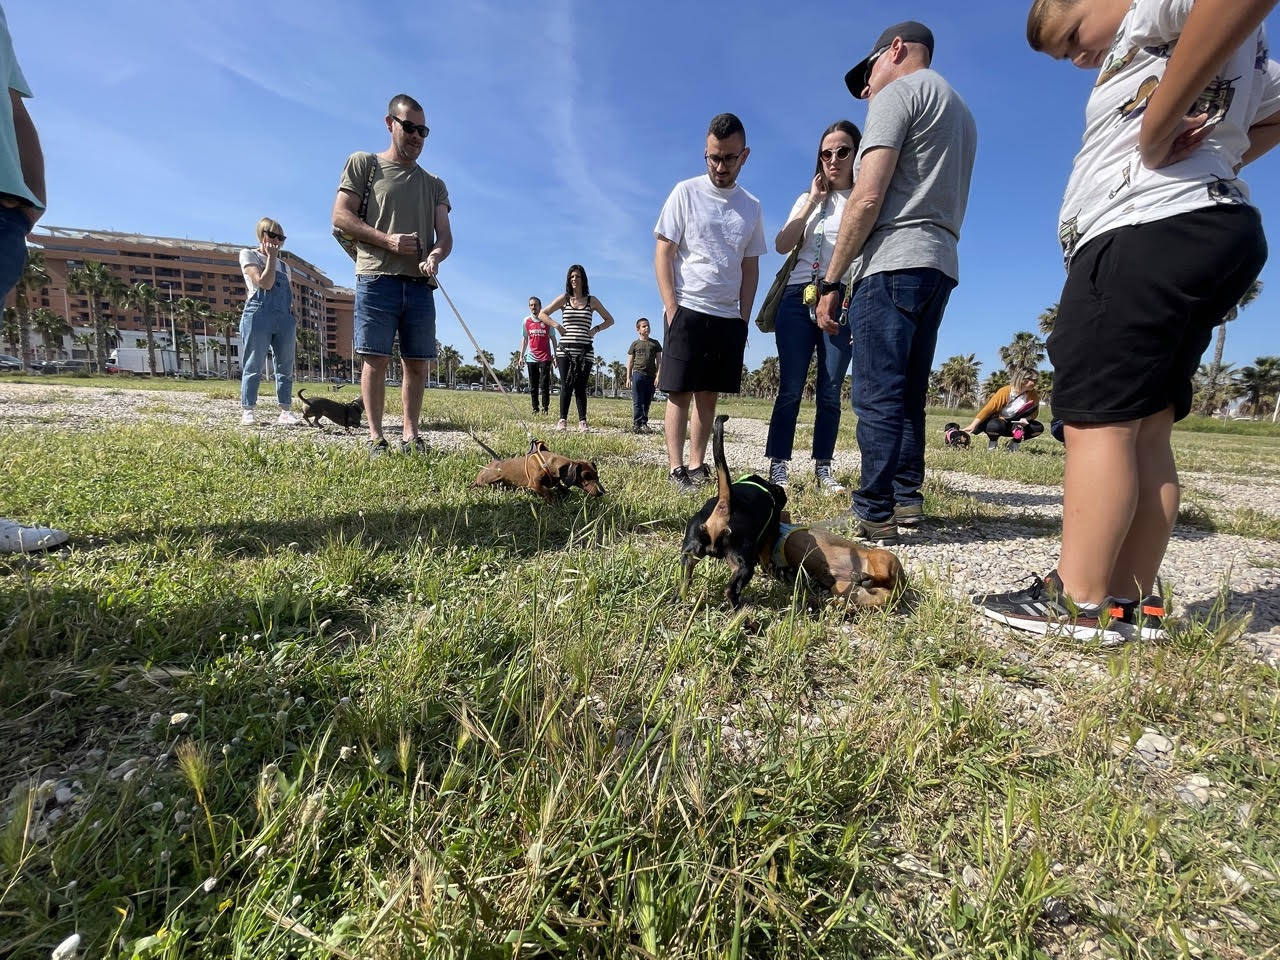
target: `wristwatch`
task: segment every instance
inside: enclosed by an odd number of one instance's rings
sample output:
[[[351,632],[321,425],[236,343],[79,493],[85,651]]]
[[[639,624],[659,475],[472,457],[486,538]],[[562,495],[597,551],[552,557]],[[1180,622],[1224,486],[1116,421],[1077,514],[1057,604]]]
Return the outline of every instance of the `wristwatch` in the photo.
[[[833,282],[829,282],[824,279],[818,281],[819,296],[824,296],[830,293],[840,291],[841,285],[839,281]]]

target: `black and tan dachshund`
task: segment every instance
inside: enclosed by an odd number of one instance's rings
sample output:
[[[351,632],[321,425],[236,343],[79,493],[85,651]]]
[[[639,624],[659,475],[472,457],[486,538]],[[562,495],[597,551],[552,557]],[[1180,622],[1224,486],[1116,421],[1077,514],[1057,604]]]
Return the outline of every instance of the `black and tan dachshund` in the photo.
[[[780,520],[788,498],[784,489],[756,475],[747,476],[735,482],[731,481],[724,452],[723,426],[728,417],[720,414],[714,421],[713,446],[718,488],[717,496],[710,499],[687,524],[682,553],[682,593],[687,590],[695,566],[704,556],[725,559],[734,571],[726,591],[726,597],[733,608],[741,606],[743,590],[753,575],[758,564],[767,563],[780,533]]]

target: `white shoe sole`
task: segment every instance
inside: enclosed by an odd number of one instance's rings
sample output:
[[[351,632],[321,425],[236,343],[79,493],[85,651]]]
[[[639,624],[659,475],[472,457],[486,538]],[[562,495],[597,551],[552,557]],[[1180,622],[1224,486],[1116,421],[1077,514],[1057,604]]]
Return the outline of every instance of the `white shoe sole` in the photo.
[[[1017,618],[987,609],[979,604],[978,611],[989,620],[1020,630],[1045,636],[1060,636],[1078,640],[1089,641],[1098,640],[1103,647],[1117,646],[1124,643],[1127,638],[1115,625],[1108,627],[1093,627],[1063,622],[1046,621]]]

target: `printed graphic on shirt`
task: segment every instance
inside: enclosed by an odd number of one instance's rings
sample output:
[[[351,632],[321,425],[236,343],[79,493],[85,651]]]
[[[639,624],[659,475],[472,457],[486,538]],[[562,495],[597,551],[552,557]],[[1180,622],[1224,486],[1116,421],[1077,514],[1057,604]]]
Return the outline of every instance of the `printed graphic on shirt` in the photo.
[[[1059,239],[1064,251],[1064,261],[1069,262],[1080,239],[1080,235],[1077,225],[1078,217],[1074,216],[1067,220],[1060,223]]]
[[[1123,57],[1119,58],[1109,56],[1094,85],[1099,88],[1112,79],[1133,61],[1138,51],[1138,47],[1131,47]]]
[[[1223,204],[1245,204],[1247,201],[1244,194],[1235,181],[1218,178],[1207,185],[1208,196],[1216,203]]]
[[[1189,112],[1192,116],[1204,113],[1209,115],[1207,123],[1213,124],[1221,120],[1229,110],[1235,94],[1235,85],[1242,78],[1236,77],[1230,80],[1217,77],[1199,96]]]
[[[1112,200],[1123,190],[1131,185],[1131,179],[1132,163],[1126,163],[1123,168],[1121,176],[1121,182],[1111,190],[1107,199]]]
[[[1130,120],[1141,115],[1144,111],[1151,96],[1159,84],[1159,78],[1153,74],[1143,79],[1136,93],[1119,108],[1118,113],[1123,120]]]

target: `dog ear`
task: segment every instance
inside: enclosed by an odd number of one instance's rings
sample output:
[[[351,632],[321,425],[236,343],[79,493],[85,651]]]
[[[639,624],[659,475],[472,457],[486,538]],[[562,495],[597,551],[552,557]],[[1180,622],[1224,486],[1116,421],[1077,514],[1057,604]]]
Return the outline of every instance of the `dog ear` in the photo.
[[[559,477],[561,481],[571,485],[576,485],[579,481],[579,475],[580,471],[577,463],[572,461],[568,461],[559,468]]]

